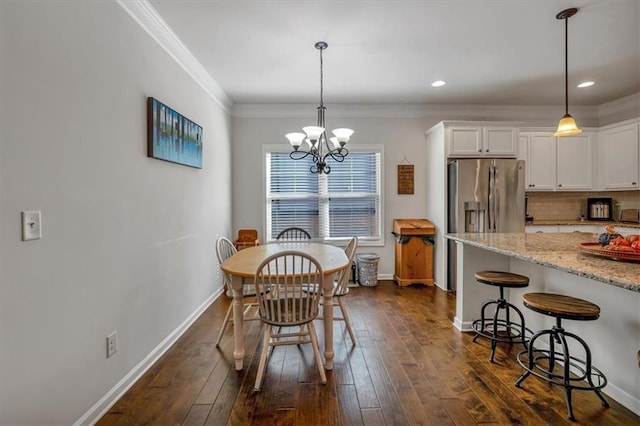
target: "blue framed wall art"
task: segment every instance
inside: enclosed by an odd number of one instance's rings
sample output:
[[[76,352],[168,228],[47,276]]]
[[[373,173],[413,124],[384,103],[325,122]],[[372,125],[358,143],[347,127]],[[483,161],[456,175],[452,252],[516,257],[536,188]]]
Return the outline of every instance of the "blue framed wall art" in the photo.
[[[203,131],[202,127],[173,110],[153,97],[148,97],[148,156],[153,158],[202,169],[202,137]]]

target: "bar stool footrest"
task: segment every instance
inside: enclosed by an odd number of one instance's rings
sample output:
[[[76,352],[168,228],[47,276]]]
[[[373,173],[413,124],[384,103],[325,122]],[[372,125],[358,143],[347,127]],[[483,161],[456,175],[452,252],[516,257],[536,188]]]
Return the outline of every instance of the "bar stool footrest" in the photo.
[[[525,350],[517,354],[517,361],[524,370],[540,379],[549,383],[567,388],[578,390],[591,390],[596,391],[605,387],[607,383],[607,379],[602,372],[592,365],[590,367],[591,372],[590,377],[592,385],[588,384],[587,371],[587,364],[585,361],[572,356],[569,357],[571,369],[574,376],[565,379],[564,374],[564,364],[562,354],[557,352],[555,354],[555,369],[549,373],[548,364],[543,361],[551,359],[551,352],[547,350],[536,350],[530,351],[533,355],[533,364],[530,369],[529,351]],[[575,375],[576,370],[579,372],[580,376]],[[557,369],[561,374],[554,373]]]
[[[482,321],[479,319],[473,321],[472,328],[475,333],[480,336],[503,343],[523,343],[523,339],[525,345],[530,341],[531,337],[534,333],[529,329],[525,327],[524,329],[525,335],[522,337],[522,325],[517,323],[507,321],[503,319],[499,319],[496,321],[498,330],[495,336],[493,331],[494,325],[494,320],[492,319]]]

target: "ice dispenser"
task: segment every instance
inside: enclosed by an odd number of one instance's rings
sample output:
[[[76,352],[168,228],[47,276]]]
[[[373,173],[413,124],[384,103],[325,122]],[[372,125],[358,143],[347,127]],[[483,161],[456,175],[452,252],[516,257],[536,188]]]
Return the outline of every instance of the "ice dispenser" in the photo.
[[[465,232],[472,233],[481,233],[485,232],[485,213],[486,207],[484,202],[473,201],[473,202],[464,202],[465,214]]]

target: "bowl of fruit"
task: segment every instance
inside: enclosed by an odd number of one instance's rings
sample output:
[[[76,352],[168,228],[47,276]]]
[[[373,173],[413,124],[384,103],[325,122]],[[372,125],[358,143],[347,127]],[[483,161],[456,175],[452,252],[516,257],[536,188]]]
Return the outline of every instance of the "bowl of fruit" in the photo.
[[[618,233],[613,225],[609,225],[605,228],[606,232],[599,235],[597,244],[589,242],[580,244],[581,250],[586,253],[615,260],[622,260],[627,261],[640,262],[640,234],[632,234],[624,236]]]

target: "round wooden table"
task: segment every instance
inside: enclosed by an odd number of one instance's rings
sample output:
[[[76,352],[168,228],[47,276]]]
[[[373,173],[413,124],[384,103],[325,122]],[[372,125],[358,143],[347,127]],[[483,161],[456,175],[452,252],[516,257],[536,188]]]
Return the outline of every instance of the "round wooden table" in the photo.
[[[343,249],[332,245],[308,242],[278,242],[269,244],[251,247],[239,251],[224,261],[220,266],[222,270],[232,276],[234,341],[234,357],[236,365],[236,370],[243,370],[244,349],[243,320],[243,297],[242,290],[243,278],[253,278],[259,265],[270,255],[287,250],[297,250],[315,257],[319,262],[323,270],[323,288],[328,291],[323,291],[323,300],[324,306],[333,306],[333,296],[332,291],[335,273],[350,266],[348,258]],[[325,366],[327,370],[333,370],[333,315],[324,315],[325,345],[324,343]]]

